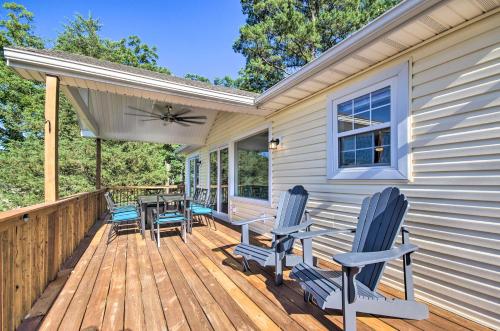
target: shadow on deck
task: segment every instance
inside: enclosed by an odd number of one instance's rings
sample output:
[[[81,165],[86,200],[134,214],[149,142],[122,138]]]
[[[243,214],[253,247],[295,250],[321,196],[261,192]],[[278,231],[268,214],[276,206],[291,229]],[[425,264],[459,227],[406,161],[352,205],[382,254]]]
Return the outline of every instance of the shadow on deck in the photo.
[[[277,288],[273,282],[273,270],[251,264],[252,272],[243,273],[238,259],[232,255],[233,247],[240,241],[237,229],[218,221],[217,231],[210,230],[205,226],[194,227],[193,234],[188,236],[188,243],[183,243],[175,229],[165,230],[160,248],[151,240],[148,232],[145,240],[135,231],[123,232],[107,245],[109,226],[101,223],[95,227],[93,236],[77,255],[79,259],[69,277],[63,273],[54,283],[59,282],[59,289],[64,286],[57,295],[57,286],[52,284],[52,291],[38,300],[32,308],[31,317],[24,322],[21,329],[32,329],[42,323],[40,330],[94,330],[98,329],[133,330],[227,330],[231,329],[292,330],[333,330],[342,328],[342,316],[340,312],[332,311],[325,312],[313,305],[304,302],[300,286],[289,278],[289,270],[285,272],[284,285]],[[437,307],[430,307],[430,319],[423,321],[417,321],[375,317],[368,315],[358,316],[357,324],[358,330],[388,330],[393,329],[416,330],[464,330],[468,329],[481,330],[486,328]],[[385,295],[402,296],[400,292],[382,285],[381,290]],[[256,235],[253,240],[265,245],[270,240]],[[57,296],[51,308],[47,302]],[[44,316],[43,312],[44,305],[49,312]]]

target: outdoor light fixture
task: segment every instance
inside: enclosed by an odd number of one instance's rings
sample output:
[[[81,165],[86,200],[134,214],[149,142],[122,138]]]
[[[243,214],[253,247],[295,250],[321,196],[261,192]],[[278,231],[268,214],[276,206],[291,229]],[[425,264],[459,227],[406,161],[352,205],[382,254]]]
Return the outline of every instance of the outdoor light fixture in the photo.
[[[280,142],[281,141],[277,138],[276,138],[269,141],[269,145],[268,146],[269,150],[275,150],[277,149]]]

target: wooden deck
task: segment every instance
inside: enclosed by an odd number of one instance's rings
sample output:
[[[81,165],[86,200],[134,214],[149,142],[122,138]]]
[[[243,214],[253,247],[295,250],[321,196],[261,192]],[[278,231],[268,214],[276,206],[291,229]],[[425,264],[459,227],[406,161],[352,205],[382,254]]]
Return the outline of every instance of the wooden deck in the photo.
[[[41,330],[111,329],[118,330],[228,330],[232,329],[291,330],[333,330],[342,328],[342,317],[339,312],[331,311],[326,313],[315,306],[304,302],[301,290],[297,283],[289,279],[289,270],[285,274],[285,284],[279,288],[273,285],[272,269],[262,269],[251,263],[252,272],[243,273],[238,259],[232,255],[233,246],[239,241],[239,233],[233,228],[218,222],[216,232],[204,226],[195,227],[186,244],[182,242],[176,230],[166,230],[159,250],[147,233],[145,241],[139,234],[132,231],[122,235],[107,245],[109,226],[105,225],[98,229],[42,323]],[[373,317],[368,315],[358,316],[358,330],[422,330],[481,330],[486,328],[436,307],[431,307],[431,317],[426,321],[416,321]],[[402,295],[396,291],[383,286],[382,291],[389,295]],[[270,244],[265,238],[255,237],[260,243]]]

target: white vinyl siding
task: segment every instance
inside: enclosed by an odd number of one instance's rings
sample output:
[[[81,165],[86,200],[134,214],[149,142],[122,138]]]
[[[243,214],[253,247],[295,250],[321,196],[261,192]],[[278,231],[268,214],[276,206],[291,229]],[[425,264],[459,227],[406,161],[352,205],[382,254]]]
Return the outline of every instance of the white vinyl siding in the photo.
[[[272,208],[246,202],[231,202],[232,206],[244,217],[253,217],[274,211],[280,192],[298,184],[304,185],[311,195],[307,208],[311,210],[315,229],[355,227],[361,202],[364,197],[391,185],[399,186],[409,199],[411,208],[405,220],[411,231],[411,240],[421,248],[414,256],[414,272],[417,297],[496,329],[500,328],[500,104],[500,13],[488,17],[415,50],[393,61],[410,60],[411,90],[410,181],[373,180],[349,181],[332,181],[327,179],[327,144],[326,107],[328,95],[351,84],[355,84],[390,67],[394,63],[388,63],[354,79],[306,100],[267,119],[234,114],[219,114],[208,137],[206,149],[199,151],[202,157],[201,184],[206,184],[209,147],[228,142],[231,135],[238,135],[267,121],[272,123],[272,136],[283,138],[281,149],[272,153]],[[352,235],[342,234],[337,236],[325,236],[314,241],[314,254],[329,259],[334,254],[351,249]],[[383,282],[399,289],[402,285],[401,261],[387,266]],[[271,228],[269,224],[259,224],[253,229],[261,233]]]

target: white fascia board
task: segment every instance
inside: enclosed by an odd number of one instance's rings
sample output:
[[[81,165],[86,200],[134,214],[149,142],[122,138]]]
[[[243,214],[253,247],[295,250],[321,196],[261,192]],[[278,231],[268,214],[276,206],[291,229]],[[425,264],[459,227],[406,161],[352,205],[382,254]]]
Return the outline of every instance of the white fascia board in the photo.
[[[7,60],[8,65],[14,67],[19,67],[44,72],[52,75],[65,76],[83,79],[88,79],[112,83],[123,82],[135,87],[145,86],[156,89],[159,91],[165,91],[188,95],[247,106],[255,107],[255,98],[251,96],[246,96],[208,89],[179,83],[128,72],[103,67],[55,57],[26,50],[15,49],[6,47],[4,50],[4,56]]]
[[[381,37],[387,34],[409,20],[436,5],[444,2],[441,0],[408,0],[401,3],[371,22],[361,29],[354,33],[313,60],[294,73],[279,82],[260,95],[256,97],[256,105],[258,106],[288,90],[317,73],[323,70],[344,58],[355,53],[359,49],[371,43],[376,39]]]

